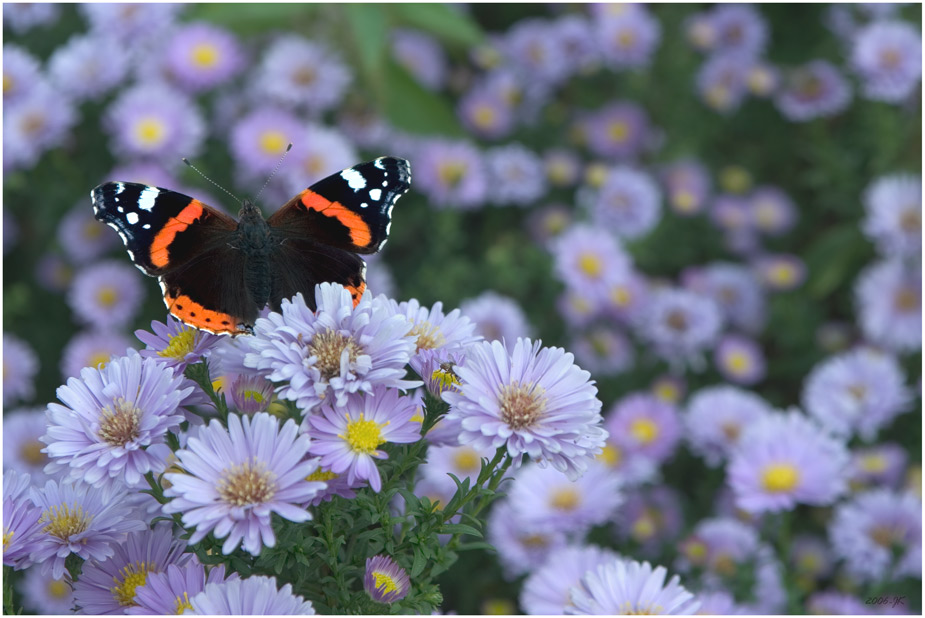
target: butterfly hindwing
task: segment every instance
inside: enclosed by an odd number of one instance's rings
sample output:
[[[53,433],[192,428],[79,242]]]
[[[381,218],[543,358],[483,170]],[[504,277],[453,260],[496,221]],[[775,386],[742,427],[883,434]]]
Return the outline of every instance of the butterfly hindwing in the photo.
[[[355,306],[366,288],[365,276],[366,266],[364,260],[355,253],[318,243],[308,239],[287,239],[272,256],[270,269],[272,285],[269,305],[272,310],[279,311],[281,300],[302,293],[306,303],[312,310],[316,309],[314,288],[316,284],[324,282],[341,283],[351,294]]]

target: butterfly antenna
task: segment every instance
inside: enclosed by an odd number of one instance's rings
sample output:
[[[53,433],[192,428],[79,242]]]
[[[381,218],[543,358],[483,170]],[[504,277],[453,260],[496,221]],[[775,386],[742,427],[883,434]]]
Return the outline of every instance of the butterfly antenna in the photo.
[[[243,206],[242,201],[236,196],[213,180],[207,176],[200,170],[193,165],[187,158],[182,158],[182,160],[185,164],[191,168],[212,184],[217,187],[230,196],[236,201]]]
[[[255,203],[263,191],[268,185],[270,181],[277,172],[286,156],[291,149],[293,145],[292,143],[289,143],[285,152],[281,156],[278,162],[273,170],[267,179],[263,186],[254,198]]]

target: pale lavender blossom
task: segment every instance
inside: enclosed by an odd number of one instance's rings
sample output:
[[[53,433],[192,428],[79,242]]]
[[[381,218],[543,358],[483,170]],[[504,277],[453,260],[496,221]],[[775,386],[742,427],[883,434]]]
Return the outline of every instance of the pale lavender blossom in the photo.
[[[571,150],[558,148],[546,150],[543,156],[547,179],[553,186],[572,186],[577,182],[581,171],[582,163],[577,154]],[[564,224],[559,229],[564,229]]]
[[[139,275],[128,263],[122,260],[108,260],[99,262],[87,267],[78,273],[72,283],[67,298],[70,306],[81,321],[94,327],[111,329],[123,326],[133,318],[139,309],[145,293]]]
[[[32,53],[16,44],[8,43],[3,46],[3,106],[9,106],[26,97],[40,85],[44,82],[39,61]]]
[[[192,22],[183,24],[176,28],[165,44],[163,67],[169,78],[183,88],[193,92],[198,92],[216,87],[231,80],[244,66],[244,53],[239,42],[231,32],[205,22]]]
[[[862,488],[887,487],[895,488],[899,487],[906,472],[909,458],[905,449],[897,443],[888,442],[868,447],[854,449],[851,454],[852,460],[851,464],[852,472],[849,482],[852,489],[856,490]]]
[[[581,124],[589,149],[595,154],[602,157],[625,159],[637,157],[646,146],[652,131],[647,114],[643,108],[635,103],[627,101],[618,101],[603,106],[583,119]]]
[[[833,561],[831,549],[822,537],[804,533],[796,536],[793,540],[790,552],[788,567],[793,568],[803,581],[815,582],[824,577],[830,575],[833,569]]]
[[[251,415],[261,412],[265,412],[273,401],[274,389],[272,382],[259,376],[247,375],[239,375],[231,384],[229,390],[231,406],[242,414]]]
[[[508,500],[501,500],[494,505],[487,519],[487,541],[496,549],[504,578],[511,580],[536,568],[558,549],[563,548],[567,543],[566,533],[554,528],[526,526],[515,514]]]
[[[681,216],[690,216],[703,212],[711,192],[711,183],[710,176],[704,165],[694,160],[679,160],[665,167],[660,174],[661,179],[664,185],[667,201],[672,211]]]
[[[815,615],[865,615],[871,613],[870,606],[864,603],[858,596],[845,592],[834,590],[824,590],[813,592],[806,600],[806,611]]]
[[[737,110],[747,95],[747,75],[749,64],[749,60],[737,54],[719,53],[714,55],[701,66],[696,75],[696,85],[699,96],[707,106],[723,114],[728,114]]]
[[[685,437],[692,451],[703,457],[709,466],[716,467],[731,454],[746,429],[773,412],[771,406],[757,394],[732,386],[721,385],[702,389],[694,393],[689,400],[683,417],[685,428]]]
[[[575,338],[571,348],[579,364],[596,376],[612,376],[626,371],[633,367],[635,356],[634,347],[630,340],[621,330],[605,324],[593,328]]]
[[[87,208],[87,204],[82,201],[64,215],[58,225],[56,234],[59,244],[71,260],[76,264],[84,264],[99,257],[119,244],[119,237],[116,231],[99,221],[94,217],[92,209]]]
[[[18,587],[24,608],[40,614],[51,615],[59,615],[70,614],[74,606],[74,597],[71,585],[67,577],[54,578],[51,573],[44,573],[38,567],[27,570]]]
[[[596,193],[591,206],[592,221],[598,226],[611,231],[621,238],[632,240],[648,234],[657,225],[661,218],[661,196],[658,186],[647,173],[627,166],[618,166],[608,172],[604,181]]]
[[[757,257],[752,261],[751,266],[761,282],[770,291],[789,291],[800,287],[805,281],[807,274],[806,264],[797,256],[792,254],[764,254]]]
[[[780,188],[772,186],[758,186],[748,198],[750,213],[753,220],[754,228],[760,232],[772,236],[779,236],[791,230],[796,223],[798,216],[797,209],[792,199]]]
[[[488,140],[498,139],[510,134],[514,127],[516,119],[512,105],[497,91],[480,84],[477,84],[461,96],[457,108],[457,114],[465,127],[476,136]]]
[[[922,241],[922,182],[921,175],[905,174],[892,174],[879,177],[867,187],[863,196],[866,217],[862,224],[862,229],[867,237],[873,241],[881,255],[914,257],[921,255]]]
[[[758,532],[754,527],[732,517],[716,517],[698,521],[691,534],[678,545],[682,558],[679,562],[683,568],[701,567],[712,574],[731,576],[740,568],[753,561],[760,549]]]
[[[542,160],[534,153],[520,144],[513,143],[502,146],[498,146],[486,151],[485,162],[489,177],[490,186],[489,201],[498,205],[512,204],[519,206],[529,206],[541,198],[547,190]]]
[[[165,322],[151,321],[151,332],[140,329],[135,331],[135,335],[146,347],[139,352],[142,357],[151,357],[181,373],[189,365],[203,360],[209,353],[223,338],[189,326],[181,322],[168,313]]]
[[[42,484],[49,478],[43,470],[48,461],[47,455],[41,451],[46,447],[40,440],[46,429],[45,407],[8,409],[3,413],[3,470],[8,471],[15,470],[24,475],[31,477],[33,484]]]
[[[416,298],[399,303],[381,294],[380,299],[388,310],[395,314],[404,316],[412,325],[409,335],[415,338],[416,349],[410,360],[411,367],[424,379],[431,379],[422,371],[424,358],[420,355],[427,350],[438,352],[444,357],[454,352],[461,352],[468,346],[482,339],[475,331],[477,324],[459,309],[454,309],[444,314],[443,303],[438,301],[430,307],[422,306]]]
[[[644,5],[628,5],[621,11],[605,12],[594,24],[594,36],[605,66],[617,69],[637,69],[647,67],[661,39],[661,28],[659,22]]]
[[[126,48],[110,36],[93,33],[75,35],[54,51],[48,62],[49,81],[60,91],[78,101],[99,99],[121,84],[125,80],[130,64],[130,55]]]
[[[716,32],[714,50],[739,54],[745,56],[757,56],[764,50],[769,34],[768,24],[762,15],[758,6],[745,4],[722,4],[714,6],[710,14],[711,25]]]
[[[921,349],[922,335],[922,284],[921,265],[908,265],[896,259],[874,263],[863,270],[856,281],[855,290],[857,304],[858,322],[865,337],[870,343],[881,346],[896,353],[905,354]]]
[[[47,523],[43,518],[42,510],[30,500],[29,491],[33,481],[29,473],[7,468],[4,460],[3,489],[3,562],[5,566],[11,566],[18,570],[31,566],[35,560],[30,560],[30,553]]]
[[[287,583],[281,588],[277,588],[276,578],[255,575],[244,579],[229,579],[219,583],[207,583],[202,592],[190,598],[191,611],[186,610],[195,615],[315,615],[315,610],[310,602],[292,592],[292,584]]]
[[[570,70],[569,64],[561,49],[561,42],[557,36],[557,31],[551,22],[542,18],[528,18],[517,21],[508,31],[501,42],[501,52],[513,66],[525,76],[526,80],[549,84],[557,84],[566,78]]]
[[[639,553],[648,556],[656,556],[663,548],[672,547],[681,532],[683,521],[680,496],[676,490],[666,485],[662,485],[638,490],[628,493],[626,501],[615,518],[617,534],[621,539],[639,544]]]
[[[41,80],[13,104],[4,104],[3,123],[3,171],[33,167],[44,153],[61,145],[70,137],[72,128],[77,120],[77,114],[72,100],[58,92]]]
[[[179,565],[175,563],[168,564],[163,570],[145,573],[144,583],[136,588],[133,603],[125,609],[125,613],[131,615],[178,615],[192,608],[189,599],[205,589],[206,584],[225,582],[225,564],[214,565],[207,570],[194,554],[185,564]],[[239,578],[237,573],[231,573],[227,579],[231,580]]]
[[[9,332],[3,332],[3,405],[7,406],[21,400],[31,400],[34,395],[34,381],[39,368],[39,360],[31,345],[17,336]]]
[[[185,7],[178,3],[82,3],[76,6],[87,21],[92,32],[116,38],[120,42],[127,45],[133,44],[146,50],[149,44],[158,42]]]
[[[570,589],[570,603],[565,609],[566,614],[577,615],[655,614],[684,615],[694,614],[700,606],[694,595],[681,586],[679,576],[675,575],[666,583],[667,571],[662,565],[654,568],[648,563],[616,559],[586,573],[578,584]]]
[[[681,422],[675,406],[646,392],[641,392],[628,395],[617,402],[607,414],[604,425],[614,442],[625,451],[639,454],[659,464],[671,458],[674,454],[681,438]]]
[[[641,333],[653,346],[657,354],[674,363],[688,362],[699,363],[702,352],[715,344],[720,333],[723,318],[720,308],[713,299],[697,293],[679,288],[662,288],[652,292],[647,308],[642,318]]]
[[[24,34],[38,26],[50,26],[58,20],[61,10],[61,5],[50,3],[11,3],[3,8],[3,24],[17,34]]]
[[[233,124],[230,131],[230,152],[237,166],[245,175],[260,181],[275,168],[290,143],[295,144],[303,132],[303,121],[291,112],[271,105],[263,105],[252,110]]]
[[[528,337],[532,335],[533,330],[522,307],[513,299],[490,290],[474,298],[465,300],[460,303],[460,309],[463,315],[475,323],[475,334],[480,336],[489,341],[497,340],[508,341],[513,341],[520,337]]]
[[[560,235],[552,244],[556,275],[568,286],[584,290],[591,294],[605,295],[610,284],[623,280],[631,267],[631,259],[624,249],[621,243],[611,231],[600,227],[582,223],[574,225]]]
[[[424,142],[417,153],[415,176],[416,187],[438,208],[449,207],[463,209],[473,209],[482,206],[489,196],[489,181],[484,159],[475,147],[466,142],[432,139]]]
[[[572,13],[565,13],[552,21],[553,35],[558,42],[559,52],[565,58],[568,68],[568,73],[572,75],[592,72],[600,62],[601,51],[598,42],[595,38],[594,23],[584,15]]]
[[[552,550],[539,567],[532,571],[523,584],[519,598],[520,605],[527,615],[552,615],[563,614],[570,603],[569,593],[571,588],[578,584],[584,574],[600,565],[611,562],[619,557],[613,550],[592,545],[568,545]]]
[[[288,34],[278,38],[269,45],[262,57],[252,91],[284,106],[305,108],[313,113],[323,112],[339,104],[352,80],[351,72],[339,55],[323,44],[294,34]]]
[[[754,339],[734,334],[726,334],[719,341],[714,351],[714,363],[720,374],[728,381],[736,384],[751,385],[758,383],[765,378],[767,367],[764,353],[759,343]]]
[[[447,78],[448,70],[446,56],[442,47],[434,37],[422,31],[405,28],[397,28],[392,31],[391,40],[391,47],[392,53],[399,64],[406,68],[417,81],[430,89],[435,90],[442,87]]]
[[[93,330],[78,332],[66,345],[62,351],[61,372],[64,380],[78,375],[84,367],[90,367],[99,368],[106,365],[115,356],[123,356],[132,345],[132,340],[118,332]]]
[[[300,193],[306,187],[330,175],[357,164],[361,160],[354,147],[339,130],[312,123],[303,123],[304,127],[297,133],[293,147],[287,156],[286,164],[281,168],[281,184],[292,194]]]
[[[897,20],[878,20],[862,28],[855,34],[851,54],[851,65],[861,78],[864,95],[871,99],[899,103],[913,95],[919,89],[922,73],[922,37],[918,29],[910,23]]]
[[[747,332],[757,333],[765,324],[766,302],[764,291],[754,273],[747,267],[737,263],[725,262],[715,262],[704,266],[688,267],[682,272],[681,279],[684,286],[688,289],[713,299],[723,312],[725,323],[738,327]]]
[[[392,558],[382,555],[367,558],[364,579],[364,588],[368,595],[375,601],[389,604],[400,600],[406,596],[410,590],[410,580],[406,571],[399,566]]]
[[[200,111],[191,99],[181,92],[162,83],[148,83],[144,82],[121,92],[105,113],[104,126],[109,134],[113,151],[128,156],[149,157],[166,162],[198,154],[206,133],[206,127]]]
[[[775,98],[776,106],[786,118],[795,122],[803,122],[816,118],[834,115],[844,110],[850,104],[852,96],[850,85],[835,66],[824,60],[814,60],[792,70],[786,75],[781,89]]]

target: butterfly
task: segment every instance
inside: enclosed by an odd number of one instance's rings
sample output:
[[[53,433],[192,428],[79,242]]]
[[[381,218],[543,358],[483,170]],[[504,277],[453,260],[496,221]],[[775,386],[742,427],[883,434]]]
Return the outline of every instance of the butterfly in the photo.
[[[279,312],[281,300],[301,292],[310,308],[315,310],[314,285],[325,281],[343,284],[357,305],[365,289],[366,264],[358,254],[377,253],[387,241],[394,203],[410,188],[411,174],[409,161],[392,157],[382,157],[344,170],[323,179],[298,194],[266,220],[256,205],[244,199],[238,220],[179,192],[138,183],[108,182],[95,187],[91,193],[95,217],[117,230],[134,264],[148,276],[158,277],[168,311],[181,322],[211,333],[236,335],[250,332],[260,310],[267,306]]]

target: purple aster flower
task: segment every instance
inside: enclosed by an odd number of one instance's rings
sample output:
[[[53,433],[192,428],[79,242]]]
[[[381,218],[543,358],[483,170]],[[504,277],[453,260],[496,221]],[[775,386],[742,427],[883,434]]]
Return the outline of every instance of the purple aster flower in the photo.
[[[705,207],[711,192],[711,182],[709,173],[701,163],[693,160],[682,160],[671,164],[663,169],[661,175],[669,205],[676,214],[683,216],[691,216],[702,212]]]
[[[242,69],[244,62],[243,51],[235,36],[230,32],[204,22],[184,23],[178,27],[166,44],[166,52],[164,60],[164,68],[172,79],[184,88],[194,92],[210,89],[229,81]]]
[[[537,201],[545,194],[547,190],[542,160],[535,154],[520,144],[512,143],[490,149],[485,154],[485,161],[491,188],[490,201],[497,205],[512,204],[522,206],[527,206]]]
[[[311,441],[307,434],[299,434],[297,424],[290,419],[280,428],[279,419],[265,413],[258,413],[252,417],[228,415],[228,430],[214,419],[189,440],[187,446],[175,453],[182,465],[183,472],[168,472],[164,477],[171,485],[165,492],[166,496],[175,498],[163,506],[164,513],[182,513],[184,526],[197,528],[188,541],[192,544],[198,543],[211,531],[219,538],[226,538],[221,551],[227,555],[242,544],[245,551],[258,556],[263,546],[274,547],[276,539],[271,523],[271,514],[276,513],[283,518],[299,523],[313,518],[310,513],[298,505],[305,504],[323,488],[323,483],[305,481],[318,467],[318,459],[305,459]]]
[[[62,218],[57,230],[57,236],[59,244],[71,260],[78,264],[83,264],[97,258],[119,244],[119,237],[115,230],[95,219],[92,210],[82,201]]]
[[[70,286],[74,277],[74,268],[70,263],[58,254],[53,252],[46,252],[38,261],[34,270],[36,279],[40,286],[48,291],[59,294],[66,291]]]
[[[922,73],[922,42],[921,33],[909,22],[891,21],[877,21],[862,28],[855,34],[850,63],[861,78],[865,96],[872,99],[896,103],[901,102],[911,96],[918,88]]]
[[[673,456],[681,437],[681,422],[675,406],[658,398],[651,394],[643,392],[629,395],[618,401],[608,413],[604,426],[617,445],[628,451],[638,453],[661,464]]]
[[[147,529],[129,534],[122,542],[114,544],[114,554],[105,559],[94,559],[83,565],[79,579],[74,585],[75,602],[83,613],[94,615],[126,613],[127,609],[137,604],[135,600],[138,589],[144,585],[150,575],[165,572],[169,565],[184,566],[194,554],[184,554],[185,543],[173,535],[170,525],[160,525],[151,530]]]
[[[274,389],[272,382],[262,377],[250,375],[239,375],[232,383],[229,389],[231,404],[236,410],[245,415],[253,415],[259,412],[265,412],[273,401]]]
[[[629,327],[634,328],[644,317],[652,291],[658,288],[657,284],[650,283],[641,273],[629,269],[607,284],[602,302],[606,314],[616,319]]]
[[[687,386],[685,381],[682,377],[666,374],[654,379],[649,389],[651,393],[661,400],[674,405],[678,405],[685,395]]]
[[[568,74],[592,72],[600,62],[600,49],[595,37],[595,31],[591,21],[585,15],[566,13],[556,18],[551,25],[554,32],[553,37],[558,41],[559,51],[567,62]]]
[[[735,598],[731,592],[723,589],[716,589],[714,590],[700,590],[697,594],[697,598],[701,604],[698,615],[741,615],[744,610],[736,604]]]
[[[181,92],[162,83],[154,82],[144,82],[122,92],[107,110],[104,120],[104,125],[110,134],[112,150],[129,156],[146,157],[167,161],[184,156],[191,157],[198,153],[206,132],[206,126],[199,110],[191,99]]]
[[[51,461],[46,471],[50,473],[66,470],[69,478],[96,486],[122,484],[135,488],[145,484],[143,477],[150,471],[157,475],[164,470],[170,451],[165,443],[167,431],[176,430],[184,419],[177,406],[191,393],[192,387],[183,388],[183,379],[154,361],[133,353],[128,356],[117,358],[101,369],[88,367],[80,371],[80,378],[71,378],[57,390],[57,396],[64,405],[49,403],[47,412],[48,430],[42,441],[48,445],[46,451]]]
[[[287,190],[287,195],[300,192],[307,186],[341,170],[355,165],[360,158],[354,147],[340,131],[311,123],[304,127],[298,135],[294,146],[287,158],[287,164],[282,169],[282,184]]]
[[[760,97],[768,97],[775,93],[779,87],[781,79],[780,72],[776,67],[763,60],[755,59],[747,71],[746,80],[748,87],[750,93]]]
[[[664,288],[653,291],[641,325],[641,333],[654,347],[656,353],[675,364],[685,361],[699,363],[701,351],[715,344],[722,326],[722,316],[720,308],[714,300],[694,292],[678,288]]]
[[[746,429],[731,455],[727,471],[727,479],[735,494],[738,507],[752,513],[793,509],[799,503],[821,506],[831,504],[846,490],[849,455],[844,443],[826,433],[820,426],[794,409],[787,413],[769,415],[761,418]]]
[[[573,363],[573,355],[560,348],[542,348],[540,342],[520,339],[508,349],[498,341],[476,343],[469,347],[466,365],[455,369],[461,383],[460,392],[448,390],[441,395],[452,406],[446,420],[460,423],[460,444],[470,444],[479,449],[495,449],[506,445],[509,456],[518,461],[524,453],[543,465],[548,464],[574,480],[583,473],[592,457],[601,452],[607,435],[601,428],[601,403],[589,374]]]
[[[865,615],[871,613],[870,606],[865,604],[861,599],[854,595],[844,592],[834,590],[815,591],[806,599],[806,609],[808,613],[816,615]]]
[[[417,154],[415,173],[416,187],[437,207],[453,207],[463,209],[472,209],[483,205],[489,193],[488,173],[483,158],[476,148],[468,143],[442,140],[427,140],[421,146]]]
[[[715,32],[714,50],[733,53],[745,56],[757,56],[763,51],[767,41],[769,28],[758,7],[745,4],[723,4],[714,6],[710,16],[711,24]]]
[[[48,26],[57,21],[60,15],[61,5],[47,3],[12,3],[3,9],[3,24],[18,34],[23,34],[37,26]]]
[[[18,45],[8,43],[3,46],[3,102],[5,106],[12,105],[26,97],[31,92],[43,81],[40,64],[34,55]]]
[[[520,605],[527,615],[562,615],[570,604],[570,589],[579,583],[583,575],[590,570],[619,558],[613,550],[592,545],[567,545],[551,551],[542,565],[531,573],[524,582],[519,599]]]
[[[174,187],[180,184],[178,180],[161,166],[155,163],[140,161],[117,166],[101,178],[101,181],[112,178],[118,178],[124,181],[140,183],[160,187]],[[202,193],[197,188],[197,194]]]
[[[771,236],[778,236],[787,232],[796,224],[797,216],[797,209],[790,197],[783,191],[777,187],[769,186],[764,186],[756,188],[748,199],[754,226],[758,231]]]
[[[750,603],[743,603],[741,608],[744,614],[748,615],[763,614],[782,614],[786,605],[788,594],[783,582],[783,568],[780,562],[774,556],[774,551],[767,545],[761,545],[758,549],[754,561],[754,583],[749,594],[755,600]]]
[[[32,477],[26,472],[20,472],[14,469],[6,469],[3,476],[3,551],[4,565],[14,567],[18,570],[29,566],[34,563],[28,558],[46,522],[42,518],[42,510],[31,501],[28,491],[32,484]]]
[[[606,65],[615,69],[642,68],[649,64],[661,38],[661,28],[658,21],[644,5],[627,5],[625,10],[606,14],[595,22],[594,33],[600,53]]]
[[[552,185],[561,187],[574,185],[578,180],[582,164],[580,159],[573,151],[556,148],[545,151],[543,156],[547,179]],[[559,230],[564,229],[566,225],[560,225]]]
[[[866,348],[859,348],[830,358],[816,366],[807,378],[803,393],[803,403],[806,410],[831,432],[846,439],[856,432],[865,441],[871,441],[881,429],[889,425],[896,416],[908,410],[912,401],[912,394],[906,387],[904,373],[897,360],[890,354]]]
[[[879,252],[887,256],[906,256],[913,257],[921,254],[922,242],[922,175],[894,174],[880,177],[868,186],[863,197],[866,214],[862,227],[864,232],[876,245]]]
[[[667,486],[658,486],[633,492],[628,495],[627,500],[616,519],[616,530],[621,539],[635,541],[640,547],[640,553],[651,556],[658,554],[661,549],[674,543],[680,533],[683,522],[680,497],[677,491]]]
[[[245,358],[245,364],[258,370],[259,374],[275,382],[288,382],[276,391],[280,398],[293,400],[305,415],[330,397],[337,406],[345,406],[349,393],[372,393],[374,385],[405,389],[421,386],[420,382],[404,380],[406,366],[415,350],[415,337],[410,334],[412,324],[403,315],[392,314],[383,298],[364,294],[355,308],[349,291],[338,284],[322,283],[315,290],[317,314],[308,309],[301,292],[291,300],[283,299],[280,313],[274,312],[256,322],[253,336],[246,341],[251,351]]]
[[[488,450],[479,451],[470,445],[463,446],[430,446],[427,452],[427,462],[418,469],[422,480],[428,480],[445,487],[451,497],[456,491],[456,484],[449,475],[451,474],[462,480],[468,477],[473,484],[481,471],[482,459],[491,459],[494,453]]]
[[[550,21],[540,18],[526,18],[518,21],[509,29],[501,43],[502,52],[511,64],[529,80],[547,84],[555,84],[561,82],[567,75],[570,68],[566,58],[562,52],[557,30]]]
[[[632,102],[621,101],[604,106],[588,116],[582,123],[587,140],[589,149],[598,156],[611,158],[632,158],[638,156],[645,146],[651,132],[648,117],[643,108]]]
[[[733,451],[744,431],[763,417],[770,415],[772,411],[771,406],[755,393],[732,386],[723,386],[707,387],[694,393],[688,402],[683,418],[686,431],[685,436],[692,451],[703,457],[709,466],[716,467]]]
[[[487,519],[487,541],[496,549],[505,579],[511,580],[534,569],[545,561],[554,551],[565,546],[567,542],[565,533],[558,529],[546,527],[528,526],[518,518],[508,500],[501,500],[494,505]]]
[[[464,350],[455,351],[435,350],[421,350],[412,361],[420,367],[414,370],[424,379],[424,385],[428,392],[439,398],[443,391],[449,389],[458,390],[459,384],[459,379],[455,372],[455,368],[466,363]],[[440,441],[436,436],[437,424],[428,433],[428,439],[432,441]],[[455,435],[449,436],[443,436],[444,432],[440,430],[441,437],[451,438],[455,444]],[[437,423],[447,429],[445,423],[441,420]]]
[[[115,546],[120,545],[124,538],[124,533],[144,529],[145,523],[132,517],[131,505],[121,498],[117,490],[103,487],[94,487],[84,484],[59,483],[54,480],[48,480],[43,488],[32,488],[31,499],[42,512],[40,522],[43,526],[40,533],[30,546],[30,560],[41,565],[42,573],[51,570],[54,579],[60,579],[65,571],[65,560],[72,552],[84,560],[103,559],[113,555]]]
[[[7,332],[3,332],[3,405],[7,406],[22,400],[30,400],[34,395],[34,382],[35,376],[39,369],[38,357],[30,345],[19,337]]]
[[[572,209],[562,204],[554,203],[537,209],[533,209],[528,218],[527,224],[532,238],[540,245],[548,248],[553,240],[571,226],[573,217]]]
[[[777,107],[785,117],[794,122],[802,122],[839,113],[850,104],[852,95],[849,84],[834,65],[824,60],[814,60],[794,69],[785,79],[782,87],[775,99]]]
[[[422,306],[416,298],[400,303],[381,295],[381,301],[392,313],[404,316],[412,325],[409,335],[415,338],[416,350],[410,361],[412,368],[423,378],[431,378],[422,371],[424,358],[420,355],[426,350],[440,351],[442,358],[453,352],[461,352],[470,344],[480,341],[482,337],[474,333],[476,325],[470,318],[462,313],[458,308],[444,314],[442,302],[437,302],[430,308]]]
[[[738,109],[747,94],[747,81],[748,59],[738,54],[726,53],[719,53],[712,56],[701,66],[696,75],[696,83],[698,94],[705,104],[716,111],[726,115]]]
[[[148,570],[144,577],[144,582],[136,587],[133,604],[125,608],[125,613],[131,615],[177,615],[192,609],[190,598],[203,591],[206,585],[225,581],[225,565],[221,564],[210,567],[207,573],[204,565],[194,555],[182,565],[172,563],[158,571]],[[238,573],[231,573],[227,579],[238,579]]]
[[[921,579],[922,569],[922,499],[910,491],[899,492],[884,488],[879,488],[863,492],[837,506],[828,531],[835,555],[844,560],[849,574],[863,582],[893,581],[908,576]]]
[[[290,143],[295,144],[303,133],[303,122],[290,112],[270,106],[264,106],[253,110],[234,124],[231,129],[230,146],[231,153],[239,169],[243,170],[246,175],[256,178],[264,176],[272,171]]]
[[[43,573],[38,567],[26,571],[25,575],[18,588],[24,607],[39,614],[52,615],[63,615],[73,613],[74,601],[74,594],[70,583],[67,578],[55,578],[49,573]]]
[[[721,194],[717,196],[711,207],[710,216],[713,222],[722,230],[728,232],[754,232],[754,222],[748,201],[740,195]]]
[[[717,262],[701,267],[688,267],[682,274],[681,279],[686,288],[712,298],[722,310],[726,321],[730,324],[749,332],[757,332],[763,327],[765,320],[765,310],[766,302],[763,289],[754,273],[747,267],[739,264],[723,262]]]
[[[460,307],[462,314],[475,323],[475,334],[481,336],[487,341],[498,340],[512,341],[520,337],[531,336],[532,329],[522,308],[514,299],[498,294],[492,291],[487,291],[474,298],[462,301]]]
[[[32,167],[46,151],[56,148],[69,137],[71,129],[78,117],[72,101],[54,90],[43,81],[33,87],[14,104],[4,106],[3,121],[3,137],[4,171]]]
[[[275,577],[252,576],[245,579],[229,579],[221,583],[207,583],[203,591],[190,598],[193,615],[315,615],[311,602],[292,593],[292,585],[288,583],[278,590]]]
[[[63,46],[56,49],[50,58],[48,67],[50,81],[62,92],[77,101],[100,99],[124,81],[129,69],[130,57],[125,47],[110,36],[93,33],[72,36]]]
[[[772,291],[789,291],[797,288],[802,285],[806,278],[807,272],[806,264],[797,256],[790,254],[765,254],[755,259],[751,264],[759,279],[766,288]]]
[[[592,218],[595,224],[616,234],[621,238],[634,239],[649,233],[659,222],[661,215],[661,196],[657,185],[648,174],[625,166],[619,166],[610,170],[594,199],[592,209]]]
[[[714,352],[714,362],[720,374],[728,381],[737,384],[752,385],[763,380],[766,374],[766,363],[763,351],[758,342],[753,339],[733,334],[728,334],[723,336],[717,345]]]
[[[666,583],[667,571],[662,565],[654,568],[647,562],[626,561],[617,559],[586,572],[579,584],[570,589],[570,605],[565,608],[566,614],[577,615],[656,614],[687,615],[694,614],[700,607],[699,601],[681,585],[679,576],[675,575]]]
[[[858,321],[865,338],[872,343],[898,353],[906,353],[921,349],[922,333],[922,279],[920,266],[908,267],[900,261],[894,259],[876,263],[868,267],[859,275],[855,289],[858,306]]]
[[[151,321],[151,332],[140,329],[135,331],[135,336],[147,347],[139,352],[142,357],[151,357],[155,359],[178,372],[182,372],[188,364],[194,364],[206,357],[209,353],[223,338],[188,326],[177,320],[173,316],[168,314],[165,322]]]
[[[578,329],[587,327],[594,319],[602,314],[605,308],[604,301],[599,293],[590,293],[587,289],[566,288],[557,300],[556,305],[558,311],[562,316],[568,326]]]
[[[558,277],[570,287],[587,290],[591,293],[605,293],[609,284],[622,279],[631,267],[631,258],[624,250],[619,240],[608,230],[584,224],[576,224],[559,236],[553,244],[552,250],[555,260],[555,267]]]
[[[689,536],[679,544],[683,567],[696,566],[705,568],[709,573],[728,577],[734,575],[737,569],[753,561],[759,550],[759,539],[757,531],[752,527],[739,520],[727,517],[720,517],[700,521]]]
[[[392,31],[391,42],[391,49],[396,61],[404,67],[420,83],[430,89],[435,90],[441,88],[446,80],[448,71],[446,57],[442,47],[436,39],[422,31],[404,28],[397,28]]]
[[[378,385],[374,390],[366,395],[355,396],[336,406],[329,403],[322,404],[319,412],[305,418],[313,439],[309,452],[321,457],[321,465],[337,474],[347,473],[348,482],[353,483],[355,479],[367,480],[375,492],[381,490],[381,478],[374,460],[388,458],[388,454],[378,448],[384,443],[411,443],[421,439],[420,425],[411,419],[417,412],[417,407],[409,397],[402,397],[396,389]]]
[[[3,469],[7,471],[13,470],[30,477],[35,484],[43,484],[48,478],[44,471],[44,467],[49,461],[47,455],[41,451],[46,447],[40,440],[46,429],[45,408],[21,408],[7,411],[3,414]]]
[[[318,492],[305,506],[317,506],[327,501],[331,501],[336,495],[351,500],[356,497],[355,489],[366,486],[365,482],[356,479],[352,482],[349,482],[346,474],[336,474],[320,466],[317,470],[306,478],[309,481],[316,481],[325,483],[325,487]]]
[[[908,462],[908,454],[903,447],[895,443],[884,443],[864,448],[858,448],[852,451],[852,471],[849,483],[852,489],[856,490],[862,488],[882,486],[896,488],[901,484]]]
[[[400,600],[406,596],[410,589],[410,580],[406,572],[390,557],[381,555],[366,559],[366,570],[364,578],[364,588],[368,595],[376,602],[390,604]]]
[[[572,346],[577,361],[594,376],[612,376],[629,370],[634,364],[634,348],[628,337],[619,330],[607,325],[601,325],[590,330],[577,338]]]
[[[341,101],[352,78],[350,71],[337,54],[321,44],[296,35],[284,35],[272,42],[264,54],[257,72],[258,77],[254,85],[254,92],[258,92],[272,100],[288,107],[304,107],[313,112],[322,112],[335,106]]]
[[[177,16],[185,7],[181,4],[161,4],[111,3],[99,4],[87,3],[78,5],[78,9],[87,21],[92,31],[110,35],[125,43],[149,43],[153,40],[159,40],[167,28],[173,24]]]
[[[477,84],[460,97],[457,109],[457,114],[465,127],[477,137],[490,140],[500,138],[510,134],[514,127],[515,121],[514,111],[510,103],[503,98],[497,91]]]
[[[812,535],[802,534],[795,537],[791,546],[789,567],[795,570],[799,581],[806,584],[810,589],[815,587],[816,581],[831,574],[833,563],[830,547],[822,538]]]

